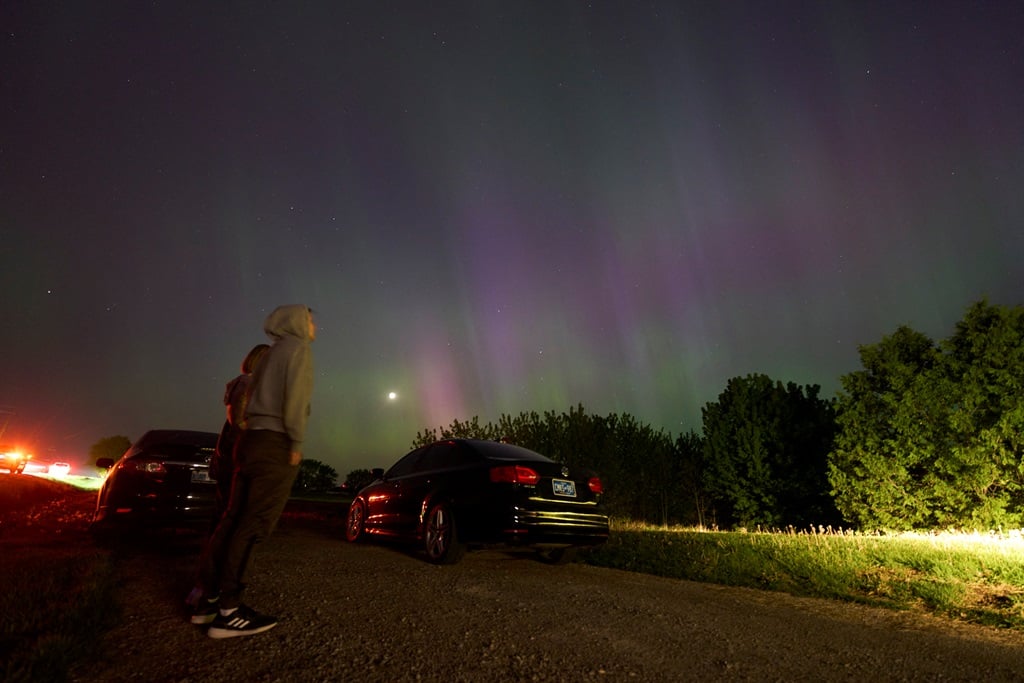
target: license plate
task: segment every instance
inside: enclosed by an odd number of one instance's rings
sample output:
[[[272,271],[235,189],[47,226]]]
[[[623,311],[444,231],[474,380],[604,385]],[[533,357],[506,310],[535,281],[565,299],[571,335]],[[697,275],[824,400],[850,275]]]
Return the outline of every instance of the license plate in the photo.
[[[552,479],[552,487],[554,495],[566,497],[576,497],[575,482],[570,480]]]
[[[195,483],[213,483],[214,480],[210,477],[208,470],[194,470],[191,474],[191,481]]]

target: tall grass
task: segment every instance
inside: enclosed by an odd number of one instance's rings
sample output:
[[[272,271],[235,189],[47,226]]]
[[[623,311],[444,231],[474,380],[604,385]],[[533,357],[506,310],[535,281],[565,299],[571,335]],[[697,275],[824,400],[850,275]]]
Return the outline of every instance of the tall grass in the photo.
[[[787,592],[794,595],[836,599],[900,609],[916,609],[988,625],[1024,629],[1024,540],[1018,535],[937,534],[933,535],[869,536],[830,530],[744,533],[643,527],[631,524],[617,524],[608,543],[588,554],[588,563],[680,579]]]

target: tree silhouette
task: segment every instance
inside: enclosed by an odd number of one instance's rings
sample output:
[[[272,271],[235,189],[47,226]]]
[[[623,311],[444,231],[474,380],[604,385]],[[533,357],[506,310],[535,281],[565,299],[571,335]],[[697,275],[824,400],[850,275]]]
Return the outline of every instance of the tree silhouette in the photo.
[[[292,490],[293,495],[303,493],[320,492],[327,491],[335,487],[338,474],[335,469],[318,460],[312,459],[303,459],[300,464],[298,472]]]
[[[131,446],[131,441],[127,436],[120,435],[101,438],[89,448],[89,460],[90,464],[95,465],[100,458],[110,458],[116,461],[120,459],[127,451]]]
[[[1024,449],[1024,308],[994,306],[983,300],[970,306],[951,337],[940,344],[904,326],[877,344],[860,348],[863,369],[844,376],[837,406],[840,431],[830,461],[830,480],[838,507],[845,517],[861,528],[893,530],[944,528],[1017,528],[1024,522],[1024,473],[1020,466]]]
[[[742,378],[732,378],[717,402],[709,403],[703,408],[704,444],[703,483],[716,508],[718,524],[726,525],[779,527],[834,523],[839,520],[831,500],[827,477],[827,459],[836,429],[832,403],[818,397],[819,386],[801,387],[793,383],[783,384],[759,373]]]
[[[344,483],[347,490],[353,494],[357,492],[374,481],[374,477],[370,469],[357,469],[349,472]]]

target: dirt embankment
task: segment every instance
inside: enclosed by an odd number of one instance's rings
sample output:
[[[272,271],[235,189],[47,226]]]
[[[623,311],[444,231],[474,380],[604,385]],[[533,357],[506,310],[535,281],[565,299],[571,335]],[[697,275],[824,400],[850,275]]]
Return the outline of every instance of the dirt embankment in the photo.
[[[87,539],[86,532],[96,498],[96,492],[79,489],[62,482],[30,475],[0,473],[0,541],[38,543],[46,543],[58,538],[83,540]]]
[[[601,680],[680,681],[696,680],[1021,681],[1024,670],[1024,634],[956,624],[936,618],[770,593],[671,580],[576,564],[549,567],[525,553],[475,552],[455,567],[436,567],[399,548],[372,545],[352,546],[342,541],[338,521],[293,513],[258,551],[247,600],[282,619],[275,629],[253,637],[214,641],[188,622],[181,603],[191,581],[198,544],[184,536],[123,545],[117,553],[122,617],[95,658],[74,669],[74,682],[234,680],[238,681],[582,681]]]

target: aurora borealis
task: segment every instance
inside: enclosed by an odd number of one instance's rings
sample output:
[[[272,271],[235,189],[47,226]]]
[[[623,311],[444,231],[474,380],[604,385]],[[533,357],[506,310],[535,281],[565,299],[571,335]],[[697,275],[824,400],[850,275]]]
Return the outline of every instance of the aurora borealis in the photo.
[[[944,339],[972,301],[1020,305],[1024,270],[1024,4],[1009,2],[303,2],[287,3],[109,2],[94,4],[46,1],[0,5],[0,271],[4,328],[0,405],[10,433],[34,441],[39,452],[79,458],[100,437],[168,426],[218,430],[223,416],[220,395],[276,304],[305,302],[317,311],[316,383],[306,454],[339,470],[390,464],[422,429],[461,419],[583,407],[594,413],[623,412],[674,434],[700,428],[701,406],[716,399],[730,377],[756,372],[834,392],[841,375],[859,368],[857,345],[875,343],[902,324]]]

